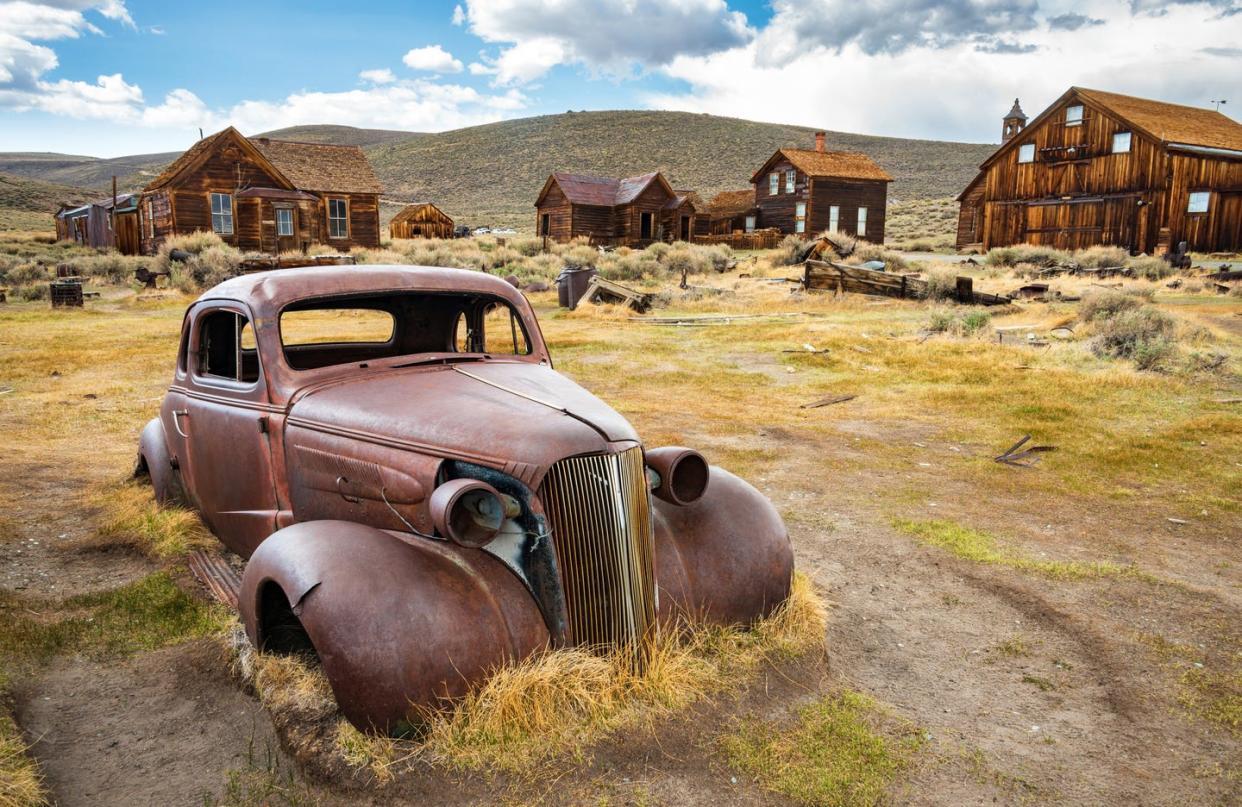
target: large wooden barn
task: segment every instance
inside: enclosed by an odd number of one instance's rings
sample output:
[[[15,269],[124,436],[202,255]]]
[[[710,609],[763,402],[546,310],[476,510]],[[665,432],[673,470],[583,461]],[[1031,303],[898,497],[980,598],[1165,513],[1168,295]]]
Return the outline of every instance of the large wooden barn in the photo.
[[[379,195],[382,188],[363,152],[358,147],[284,141],[265,138],[247,138],[231,127],[198,142],[171,164],[142,191],[140,205],[142,250],[151,255],[168,236],[202,230],[214,231],[226,242],[242,250],[268,252],[303,250],[313,244],[325,244],[341,250],[380,245]]]
[[[786,148],[778,149],[752,176],[758,228],[773,228],[787,234],[815,233],[823,231],[842,232],[880,244],[884,237],[888,182],[893,178],[865,154],[825,150],[825,133],[818,132],[814,150]]]
[[[607,245],[644,246],[655,241],[689,239],[694,231],[696,213],[692,196],[686,192],[676,192],[660,172],[655,172],[621,179],[556,172],[548,177],[535,202],[537,210],[536,233],[559,242],[567,242],[578,236],[588,237],[592,244]]]
[[[1135,253],[1163,253],[1184,241],[1190,249],[1200,251],[1234,251],[1242,249],[1242,125],[1216,111],[1073,87],[1028,124],[1017,103],[1004,121],[1002,146],[982,164],[979,173],[959,196],[958,248],[985,251],[993,247],[1022,243],[1077,249],[1101,244],[1121,246]]]
[[[415,203],[406,206],[393,217],[389,224],[390,237],[394,239],[433,238],[447,239],[453,237],[454,220],[432,203]]]

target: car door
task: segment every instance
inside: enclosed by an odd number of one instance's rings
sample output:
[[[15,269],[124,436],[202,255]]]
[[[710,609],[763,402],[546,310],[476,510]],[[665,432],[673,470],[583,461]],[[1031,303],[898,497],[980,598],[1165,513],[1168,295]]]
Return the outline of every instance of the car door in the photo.
[[[175,417],[186,448],[180,466],[204,520],[225,544],[245,557],[276,528],[277,501],[273,481],[268,429],[269,405],[261,364],[253,339],[249,313],[241,304],[223,302],[200,309],[191,329],[183,409]]]

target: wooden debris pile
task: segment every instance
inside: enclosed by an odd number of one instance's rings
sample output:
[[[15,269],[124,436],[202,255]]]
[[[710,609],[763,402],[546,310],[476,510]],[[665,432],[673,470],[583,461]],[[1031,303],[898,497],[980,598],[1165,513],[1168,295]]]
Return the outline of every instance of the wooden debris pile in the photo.
[[[617,283],[605,279],[596,275],[591,280],[581,298],[577,301],[577,305],[586,302],[598,304],[605,303],[627,305],[639,314],[644,313],[650,309],[655,299],[654,294],[640,292]]]
[[[842,293],[847,292],[910,299],[922,299],[928,297],[928,282],[913,275],[892,273],[828,261],[808,260],[804,262],[803,287],[808,290]],[[1003,305],[1013,302],[1010,297],[975,291],[970,277],[958,277],[955,299],[962,304]]]

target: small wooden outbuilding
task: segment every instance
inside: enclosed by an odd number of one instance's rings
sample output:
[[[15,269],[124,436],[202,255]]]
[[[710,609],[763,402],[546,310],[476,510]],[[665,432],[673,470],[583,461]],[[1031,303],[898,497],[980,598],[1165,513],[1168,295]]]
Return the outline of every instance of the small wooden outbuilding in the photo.
[[[118,196],[115,201],[111,199],[74,206],[64,206],[55,214],[55,227],[58,240],[73,241],[81,245],[104,249],[113,247],[123,254],[138,255],[140,248],[138,208],[138,194],[124,194]]]
[[[432,203],[413,203],[405,207],[394,216],[389,225],[391,239],[432,238],[448,239],[453,237],[454,223],[450,217]]]
[[[734,232],[753,232],[757,229],[758,209],[755,203],[755,191],[749,188],[740,190],[724,191],[717,194],[707,203],[706,210],[701,212],[696,223],[696,235],[704,236],[713,235],[728,235]]]

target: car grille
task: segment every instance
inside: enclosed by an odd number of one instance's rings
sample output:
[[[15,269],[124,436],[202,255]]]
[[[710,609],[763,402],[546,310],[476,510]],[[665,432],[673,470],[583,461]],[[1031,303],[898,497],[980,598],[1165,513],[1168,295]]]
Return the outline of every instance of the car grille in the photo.
[[[584,456],[562,460],[550,468],[539,493],[553,530],[552,539],[557,552],[565,593],[570,640],[578,646],[615,646],[629,644],[637,649],[655,620],[652,523],[648,488],[641,447],[615,454]]]

